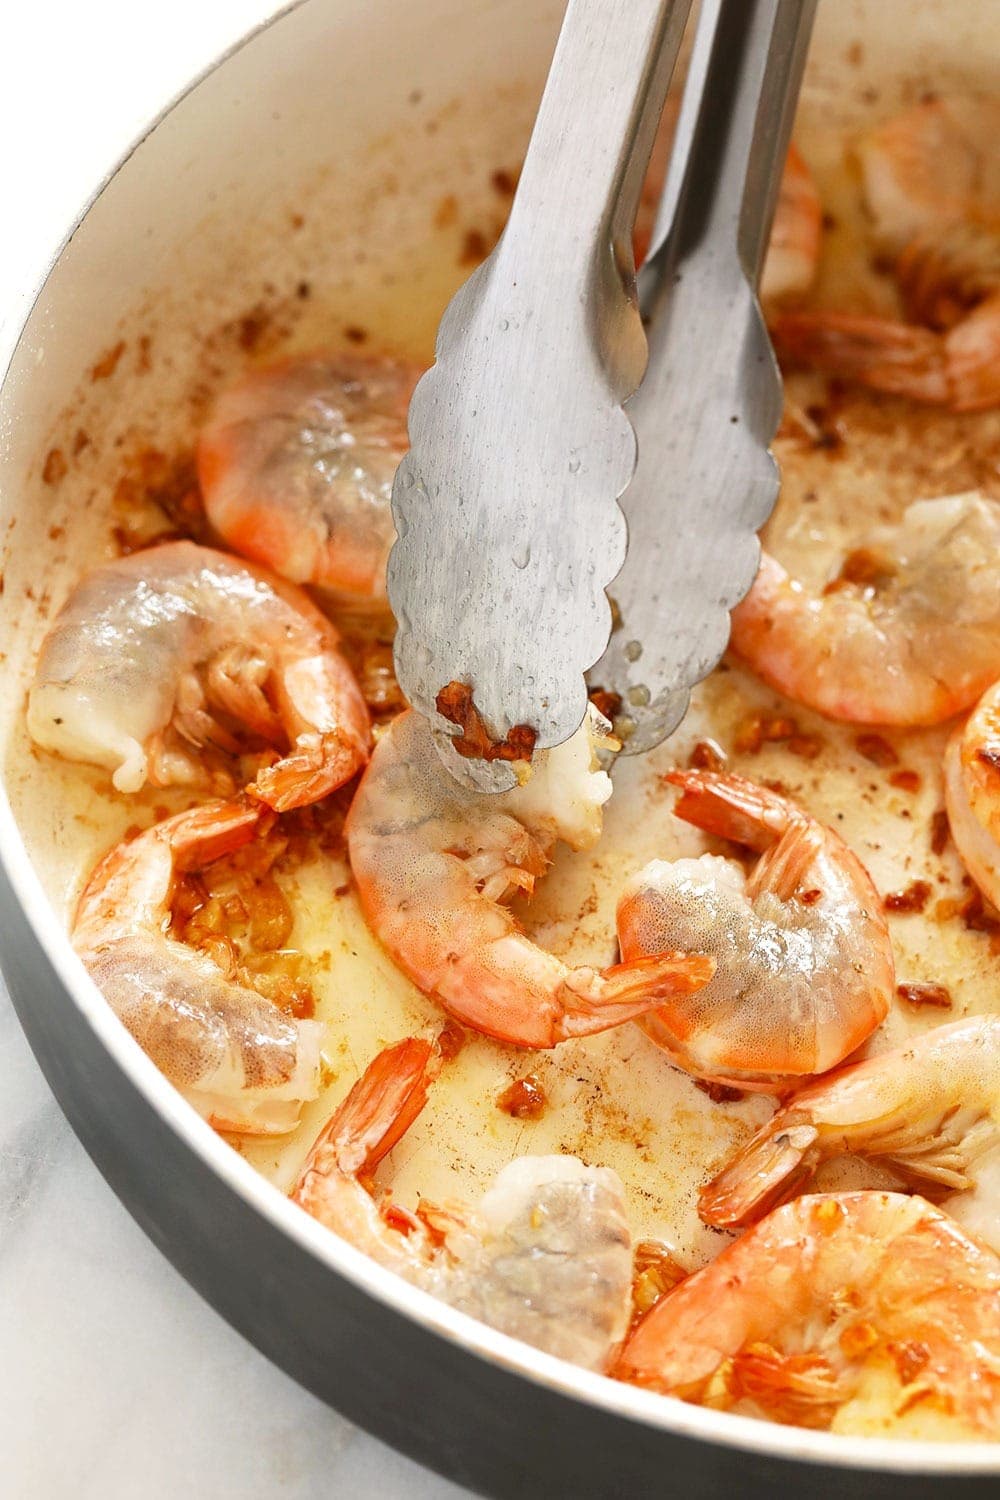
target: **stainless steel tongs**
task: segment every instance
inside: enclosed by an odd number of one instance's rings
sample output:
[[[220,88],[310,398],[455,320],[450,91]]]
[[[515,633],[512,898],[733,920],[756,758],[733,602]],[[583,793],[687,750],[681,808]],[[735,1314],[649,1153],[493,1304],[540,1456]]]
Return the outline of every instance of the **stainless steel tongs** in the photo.
[[[726,646],[729,611],[749,588],[760,556],[756,534],[777,498],[778,476],[768,448],[781,414],[781,384],[756,297],[816,0],[703,0],[653,250],[640,279],[642,319],[634,292],[631,228],[653,139],[678,52],[691,0],[570,0],[506,231],[491,255],[452,300],[439,329],[436,363],[419,383],[410,408],[411,449],[397,473],[392,499],[398,537],[389,562],[389,597],[398,622],[396,672],[409,701],[430,719],[445,762],[467,784],[498,791],[514,783],[510,760],[562,742],[578,728],[586,709],[586,677],[622,697],[626,750],[650,749],[683,717],[690,688],[712,668]],[[613,636],[609,587],[620,618]]]

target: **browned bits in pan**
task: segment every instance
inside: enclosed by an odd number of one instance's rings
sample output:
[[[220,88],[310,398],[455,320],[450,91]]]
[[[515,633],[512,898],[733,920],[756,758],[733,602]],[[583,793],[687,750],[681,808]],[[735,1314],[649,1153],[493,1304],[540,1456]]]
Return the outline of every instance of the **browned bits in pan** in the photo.
[[[943,808],[935,811],[932,817],[930,827],[930,845],[932,852],[936,855],[942,854],[946,846],[949,836],[949,825],[947,812]]]
[[[695,1087],[705,1094],[715,1103],[726,1103],[737,1102],[745,1098],[745,1091],[735,1087],[711,1080],[703,1079],[693,1079]]]
[[[607,719],[613,722],[622,709],[622,699],[619,694],[596,686],[588,694],[589,700],[599,712]]]
[[[883,898],[883,905],[887,911],[902,914],[922,912],[925,908],[931,893],[931,888],[928,882],[923,880],[915,880],[902,891],[888,894]]]
[[[728,760],[725,752],[719,744],[713,739],[701,739],[693,747],[688,758],[688,765],[693,769],[708,770],[718,772],[722,771],[726,768]]]
[[[953,1002],[950,992],[946,986],[932,982],[904,982],[897,985],[896,994],[905,1003],[915,1009],[930,1008],[947,1010],[952,1008]]]
[[[42,478],[44,483],[51,486],[59,483],[65,476],[68,471],[68,465],[61,448],[56,447],[49,450],[45,458],[42,469]]]
[[[497,741],[490,734],[473,700],[472,688],[465,684],[455,681],[446,685],[437,695],[436,706],[442,717],[457,725],[462,732],[451,740],[455,750],[465,758],[481,758],[487,761],[513,761],[530,760],[534,747],[537,732],[528,725],[515,725],[502,740]]]
[[[633,1301],[632,1327],[669,1291],[683,1280],[687,1274],[664,1243],[647,1240],[638,1242],[635,1247],[632,1297]]]
[[[444,1024],[438,1034],[436,1040],[437,1049],[444,1061],[450,1061],[457,1057],[464,1047],[468,1037],[468,1031],[454,1020],[449,1019]]]
[[[889,784],[898,789],[911,794],[918,792],[922,784],[920,775],[915,770],[904,768],[891,772],[888,778]]]
[[[856,749],[861,756],[873,764],[883,768],[894,766],[898,763],[898,755],[892,744],[881,735],[874,733],[865,733],[857,736],[854,741]]]
[[[109,378],[114,372],[126,347],[125,341],[119,341],[102,355],[92,367],[90,373],[91,382],[98,382]]]
[[[546,1093],[537,1075],[530,1073],[510,1084],[497,1098],[497,1107],[514,1118],[532,1120],[540,1119],[544,1113],[548,1101]]]

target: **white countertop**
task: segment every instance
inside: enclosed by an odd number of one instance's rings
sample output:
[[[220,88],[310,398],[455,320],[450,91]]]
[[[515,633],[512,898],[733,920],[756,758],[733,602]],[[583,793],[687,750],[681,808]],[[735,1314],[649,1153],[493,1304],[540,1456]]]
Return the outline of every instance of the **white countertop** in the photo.
[[[321,1496],[374,1496],[381,1500],[457,1500],[464,1492],[421,1469],[352,1427],[290,1381],[224,1324],[158,1254],[108,1189],[65,1123],[34,1062],[0,981],[0,1473],[0,1490],[12,1500],[173,1500],[182,1495],[208,1500],[312,1500]],[[5,349],[41,266],[68,227],[76,207],[158,106],[230,41],[281,6],[269,0],[178,0],[157,9],[127,0],[33,0],[30,5],[4,7],[0,27],[0,112],[5,208],[0,245],[0,345]]]

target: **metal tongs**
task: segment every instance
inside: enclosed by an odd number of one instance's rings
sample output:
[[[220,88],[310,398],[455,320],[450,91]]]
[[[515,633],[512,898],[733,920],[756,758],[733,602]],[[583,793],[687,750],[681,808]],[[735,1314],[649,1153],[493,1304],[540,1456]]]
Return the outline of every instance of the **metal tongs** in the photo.
[[[496,249],[453,298],[439,327],[436,362],[418,385],[409,410],[411,449],[397,473],[392,503],[398,536],[389,561],[388,594],[397,619],[396,672],[409,701],[430,720],[445,764],[467,785],[496,792],[515,784],[511,762],[565,741],[583,721],[589,678],[623,702],[616,723],[627,751],[648,750],[683,717],[691,687],[711,670],[726,647],[730,610],[751,586],[760,554],[756,534],[777,499],[778,474],[768,449],[781,415],[781,381],[756,298],[816,0],[703,0],[651,254],[635,291],[631,229],[653,140],[683,35],[691,0],[570,0],[507,227]],[[613,635],[609,587],[619,615]]]

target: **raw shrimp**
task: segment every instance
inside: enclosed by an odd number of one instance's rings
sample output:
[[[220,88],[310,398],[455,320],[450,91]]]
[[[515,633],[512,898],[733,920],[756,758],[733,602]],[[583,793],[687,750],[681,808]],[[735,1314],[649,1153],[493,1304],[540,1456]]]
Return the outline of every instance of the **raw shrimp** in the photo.
[[[369,713],[331,625],[301,591],[253,566],[190,542],[176,542],[145,550],[102,566],[84,577],[61,610],[43,643],[28,704],[28,730],[38,744],[67,758],[107,767],[119,792],[176,784],[232,789],[232,777],[218,769],[218,751],[239,752],[241,728],[269,746],[288,746],[287,755],[260,771],[248,791],[279,811],[313,802],[347,781],[366,760],[370,741]]]
[[[936,99],[924,102],[873,131],[857,144],[865,196],[879,250],[895,259],[895,276],[908,322],[825,310],[785,314],[775,321],[773,332],[779,352],[785,357],[886,392],[959,411],[984,410],[1000,401],[1000,173],[997,169],[995,144],[1000,126],[1000,104],[992,100]]]
[[[688,1401],[803,1426],[874,1435],[988,1439],[1000,1437],[1000,1259],[941,1212],[919,1197],[872,1191],[802,1197],[776,1210],[708,1265],[666,1294],[647,1314],[628,1341],[616,1372],[623,1378]]]
[[[887,1013],[894,986],[893,957],[881,902],[862,864],[840,838],[780,795],[737,776],[680,770],[667,775],[682,791],[675,814],[705,830],[762,852],[749,877],[735,861],[710,855],[667,862],[654,860],[629,880],[618,905],[618,929],[622,957],[629,962],[663,949],[692,949],[710,954],[718,965],[710,983],[692,995],[673,998],[638,1022],[680,1067],[697,1076],[769,1091],[833,1066],[863,1042]]]
[[[944,762],[945,799],[951,832],[964,866],[993,905],[1000,905],[1000,683],[996,683],[986,691],[965,723],[955,730],[946,750]]]
[[[611,792],[610,778],[595,767],[591,719],[565,744],[534,759],[527,783],[497,797],[461,788],[440,762],[425,720],[412,710],[398,717],[381,737],[351,807],[346,826],[351,864],[365,918],[394,960],[426,994],[436,997],[460,1020],[490,1036],[525,1047],[547,1048],[565,1039],[598,1032],[638,1016],[672,995],[690,993],[710,979],[715,962],[697,955],[661,952],[602,971],[570,967],[523,936],[503,899],[518,888],[530,893],[558,838],[579,849],[593,845],[601,831],[601,806]]]
[[[258,1135],[280,1134],[296,1127],[302,1103],[319,1092],[322,1026],[314,1021],[292,1019],[259,993],[227,976],[209,956],[171,937],[166,930],[177,879],[250,842],[266,812],[260,805],[239,801],[210,803],[173,816],[114,848],[97,866],[83,891],[73,929],[74,946],[111,1008],[160,1069],[198,1111],[219,1130]]]
[[[1000,1199],[996,1195],[1000,1165],[1000,1016],[970,1018],[934,1028],[904,1046],[841,1069],[799,1092],[759,1131],[702,1191],[698,1208],[704,1221],[724,1228],[748,1224],[797,1191],[826,1159],[850,1153],[883,1161],[925,1192],[958,1194],[946,1204],[1000,1251]]]
[[[622,1342],[628,1323],[632,1267],[631,1239],[621,1182],[614,1172],[567,1156],[518,1157],[501,1171],[476,1207],[419,1205],[415,1215],[390,1202],[377,1203],[362,1185],[420,1112],[439,1061],[430,1043],[409,1038],[381,1052],[349,1094],[314,1144],[291,1196],[315,1218],[388,1269],[495,1328],[587,1368],[604,1369]]]
[[[296,356],[251,373],[221,395],[200,438],[197,452],[198,472],[209,519],[223,538],[238,552],[297,582],[332,590],[345,604],[386,609],[385,564],[394,536],[389,500],[395,471],[408,446],[406,418],[410,397],[421,371],[412,365],[348,354]]]
[[[816,594],[765,553],[751,592],[733,613],[731,645],[763,680],[787,696],[831,718],[859,724],[931,725],[967,709],[1000,672],[1000,504],[976,492],[911,503],[898,523],[871,530],[845,557],[840,574]]]

